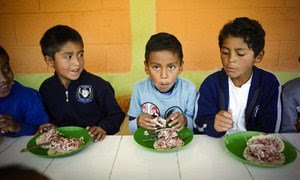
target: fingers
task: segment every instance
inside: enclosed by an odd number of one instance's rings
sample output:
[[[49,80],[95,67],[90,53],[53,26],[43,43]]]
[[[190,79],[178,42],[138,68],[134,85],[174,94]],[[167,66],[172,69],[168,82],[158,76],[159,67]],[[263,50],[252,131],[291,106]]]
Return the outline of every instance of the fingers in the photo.
[[[90,135],[92,136],[90,137],[95,137],[94,143],[95,142],[102,141],[104,139],[106,135],[106,131],[104,130],[100,127],[96,126],[93,126],[89,127],[89,125],[86,129],[88,130]]]
[[[13,117],[8,115],[0,115],[0,129],[1,133],[14,132],[19,132],[20,130],[20,125],[14,121]]]
[[[51,123],[48,123],[40,125],[38,132],[41,133],[43,133],[49,131],[51,129],[57,127],[53,124]]]
[[[174,129],[176,129],[178,131],[182,130],[185,126],[187,124],[187,120],[185,116],[182,114],[178,112],[174,113],[172,113],[167,119],[169,120],[167,121],[171,123],[167,124]]]
[[[148,114],[142,113],[138,118],[137,120],[138,126],[142,127],[146,129],[152,130],[156,130],[157,129],[156,124],[155,124],[152,116]]]
[[[217,115],[216,113],[214,125],[215,130],[219,132],[223,132],[228,130],[232,128],[233,127],[232,112],[231,110],[227,111],[221,110],[223,111],[220,111]]]

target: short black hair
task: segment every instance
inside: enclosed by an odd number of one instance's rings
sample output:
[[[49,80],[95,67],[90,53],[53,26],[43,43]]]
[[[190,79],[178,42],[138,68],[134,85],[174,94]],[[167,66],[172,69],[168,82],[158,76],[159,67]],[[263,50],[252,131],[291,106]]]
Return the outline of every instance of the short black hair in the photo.
[[[0,57],[1,57],[7,60],[8,62],[9,60],[9,56],[6,50],[0,45]]]
[[[248,47],[254,51],[255,55],[256,58],[263,49],[264,49],[265,41],[265,32],[261,25],[258,21],[244,17],[240,17],[231,21],[224,25],[219,34],[218,41],[219,39],[219,48],[221,48],[225,39],[229,37],[238,37],[243,38],[244,42],[248,45]]]
[[[173,53],[173,54],[177,54],[180,60],[180,64],[182,64],[183,58],[182,46],[178,39],[173,35],[168,33],[162,32],[151,36],[146,45],[145,55],[145,59],[147,63],[151,52],[155,52],[160,51],[167,50]]]
[[[43,56],[48,56],[54,59],[55,53],[59,52],[64,44],[68,42],[72,42],[79,43],[84,47],[83,41],[81,35],[74,29],[68,26],[64,25],[57,25],[47,30],[43,36],[40,41],[40,44],[42,51]]]

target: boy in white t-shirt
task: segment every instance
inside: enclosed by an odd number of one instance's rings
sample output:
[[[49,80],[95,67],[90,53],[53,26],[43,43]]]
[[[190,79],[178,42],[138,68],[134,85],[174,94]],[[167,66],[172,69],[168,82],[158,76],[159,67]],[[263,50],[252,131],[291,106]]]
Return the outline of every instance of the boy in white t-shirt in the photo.
[[[201,85],[196,105],[195,120],[195,129],[196,133],[200,131],[214,137],[221,137],[227,132],[243,131],[248,130],[259,131],[269,133],[279,132],[281,114],[280,93],[281,87],[276,77],[271,73],[255,67],[253,63],[259,63],[264,56],[265,32],[260,24],[255,20],[250,19],[246,17],[240,17],[224,25],[219,34],[219,45],[223,69],[208,76]]]

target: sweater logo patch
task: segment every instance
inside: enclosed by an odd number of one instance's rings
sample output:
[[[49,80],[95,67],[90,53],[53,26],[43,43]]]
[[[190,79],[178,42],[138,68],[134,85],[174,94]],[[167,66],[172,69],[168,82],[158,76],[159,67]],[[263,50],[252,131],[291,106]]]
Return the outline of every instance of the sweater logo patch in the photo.
[[[92,101],[93,99],[93,90],[91,85],[80,85],[77,89],[76,96],[77,100],[82,103],[88,103]]]

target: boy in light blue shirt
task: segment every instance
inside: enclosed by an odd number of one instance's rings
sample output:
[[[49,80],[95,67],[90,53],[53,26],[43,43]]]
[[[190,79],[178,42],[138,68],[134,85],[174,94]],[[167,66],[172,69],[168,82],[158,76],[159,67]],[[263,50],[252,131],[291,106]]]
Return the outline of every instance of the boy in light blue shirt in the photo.
[[[144,66],[145,64],[145,71],[149,76],[149,77],[135,84],[131,99],[130,106],[128,113],[129,117],[129,128],[132,134],[140,127],[150,130],[156,130],[157,128],[153,119],[157,116],[166,119],[169,126],[179,131],[186,127],[192,130],[192,118],[194,114],[194,105],[197,91],[194,84],[177,76],[183,71],[183,56],[181,44],[175,36],[167,33],[159,33],[152,36],[147,43],[146,48]]]

